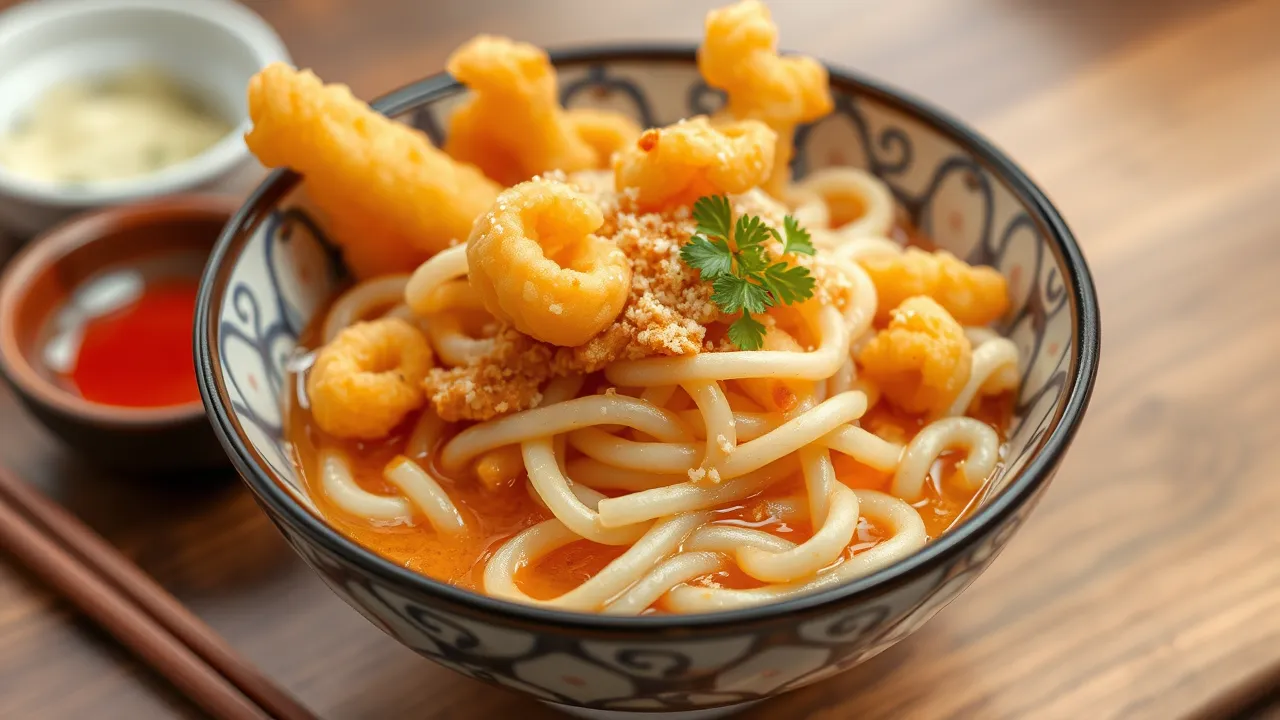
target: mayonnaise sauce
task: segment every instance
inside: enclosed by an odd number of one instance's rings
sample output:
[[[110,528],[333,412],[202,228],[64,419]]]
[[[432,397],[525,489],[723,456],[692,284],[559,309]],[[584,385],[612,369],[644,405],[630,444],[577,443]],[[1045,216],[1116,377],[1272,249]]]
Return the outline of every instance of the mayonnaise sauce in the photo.
[[[68,81],[46,92],[18,122],[0,138],[0,163],[11,171],[35,179],[64,183],[98,182],[145,175],[196,156],[225,136],[233,126],[167,75],[153,68],[141,67],[105,77]]]

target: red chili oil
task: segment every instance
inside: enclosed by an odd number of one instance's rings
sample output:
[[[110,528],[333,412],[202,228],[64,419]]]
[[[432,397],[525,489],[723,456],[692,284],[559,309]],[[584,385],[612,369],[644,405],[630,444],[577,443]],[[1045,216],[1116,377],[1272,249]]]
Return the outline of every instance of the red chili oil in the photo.
[[[192,330],[198,286],[195,277],[168,277],[148,281],[130,301],[105,313],[84,319],[73,366],[62,378],[86,400],[109,405],[135,407],[161,407],[197,402],[199,395],[192,354]]]

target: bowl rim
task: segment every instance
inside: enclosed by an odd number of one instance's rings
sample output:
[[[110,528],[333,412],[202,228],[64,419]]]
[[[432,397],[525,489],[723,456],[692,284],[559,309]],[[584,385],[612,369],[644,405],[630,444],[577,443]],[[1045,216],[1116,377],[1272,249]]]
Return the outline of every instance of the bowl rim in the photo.
[[[1079,427],[1093,389],[1099,357],[1100,330],[1099,309],[1092,279],[1081,251],[1061,215],[1035,183],[999,149],[976,132],[930,104],[857,73],[828,65],[833,85],[870,98],[921,123],[965,149],[1028,208],[1057,262],[1063,266],[1071,287],[1070,309],[1076,350],[1070,362],[1066,400],[1055,409],[1052,429],[1040,442],[1040,448],[1006,488],[964,522],[906,558],[866,576],[826,590],[780,602],[745,608],[700,614],[623,617],[575,612],[509,602],[451,585],[404,568],[351,541],[294,500],[264,469],[265,463],[243,438],[229,412],[229,399],[219,393],[220,360],[212,353],[218,318],[213,301],[221,301],[233,266],[225,261],[233,250],[238,254],[263,218],[301,179],[290,170],[274,170],[252,194],[224,230],[207,265],[198,298],[194,342],[202,397],[216,432],[240,474],[272,516],[344,560],[365,575],[474,615],[501,617],[527,626],[633,637],[664,631],[736,629],[788,616],[811,615],[842,606],[917,579],[975,542],[1036,496],[1038,491],[1052,476]],[[584,65],[596,62],[647,62],[692,64],[697,47],[690,44],[636,43],[578,47],[550,52],[553,65]],[[443,71],[378,97],[372,106],[386,115],[397,115],[450,95],[462,86]]]
[[[89,401],[57,385],[38,370],[22,351],[17,337],[15,320],[36,275],[41,271],[55,266],[72,253],[93,244],[113,242],[120,232],[149,225],[163,225],[178,220],[226,220],[234,216],[239,204],[236,199],[225,195],[192,193],[166,196],[153,200],[86,211],[55,225],[25,245],[9,262],[0,275],[0,372],[17,391],[39,405],[53,409],[61,414],[104,427],[153,428],[187,422],[202,415],[202,404],[199,399],[174,405],[150,407],[115,406]]]
[[[88,13],[110,14],[128,11],[152,11],[188,17],[203,22],[204,32],[221,32],[241,44],[252,56],[259,69],[273,62],[291,62],[291,58],[281,38],[261,16],[244,6],[229,0],[186,0],[178,4],[169,0],[40,0],[24,2],[0,13],[0,43],[13,36],[43,32],[47,28]],[[0,164],[0,192],[19,200],[60,208],[71,208],[118,204],[157,195],[189,191],[211,180],[228,174],[250,156],[241,136],[250,126],[246,117],[228,129],[227,133],[197,155],[156,171],[138,176],[68,187],[27,177]],[[95,74],[93,68],[82,68],[74,77]]]

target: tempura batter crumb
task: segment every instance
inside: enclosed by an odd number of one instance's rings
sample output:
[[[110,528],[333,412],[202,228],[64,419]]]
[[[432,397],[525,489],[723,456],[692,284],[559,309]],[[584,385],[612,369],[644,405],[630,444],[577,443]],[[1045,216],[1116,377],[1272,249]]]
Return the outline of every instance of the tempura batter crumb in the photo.
[[[629,257],[632,272],[630,293],[622,311],[614,323],[584,344],[576,347],[559,347],[540,342],[506,326],[494,338],[494,351],[472,365],[432,371],[425,383],[427,395],[438,414],[447,421],[480,420],[537,406],[542,386],[553,377],[598,371],[613,361],[736,350],[724,337],[708,338],[708,326],[729,320],[711,300],[712,287],[680,259],[679,250],[697,228],[687,206],[651,213],[638,212],[626,194],[613,194],[601,176],[589,173],[565,174],[551,171],[544,178],[568,182],[599,197],[606,221],[596,234],[611,239]],[[843,305],[848,295],[848,279],[811,258],[800,256],[793,260],[809,267],[818,280],[818,300]],[[753,214],[780,228],[786,208],[759,190],[732,197],[735,214]],[[769,251],[779,255],[782,247],[774,242]]]

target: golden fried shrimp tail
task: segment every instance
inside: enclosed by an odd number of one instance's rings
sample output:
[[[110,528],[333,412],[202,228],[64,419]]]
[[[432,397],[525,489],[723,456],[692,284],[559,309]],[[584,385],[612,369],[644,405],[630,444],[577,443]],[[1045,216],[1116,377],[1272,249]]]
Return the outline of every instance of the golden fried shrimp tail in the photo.
[[[566,110],[566,117],[580,138],[593,148],[597,155],[599,168],[607,167],[613,155],[636,142],[642,131],[638,123],[631,118],[618,112],[595,108],[575,108]]]
[[[1009,305],[1007,281],[996,269],[983,266],[971,266],[945,250],[930,253],[915,247],[908,247],[904,253],[864,257],[859,261],[874,283],[881,305],[878,319],[888,319],[890,309],[912,296],[923,295],[931,297],[960,323],[969,326],[984,326],[1004,315]]]
[[[468,237],[473,220],[490,206],[501,189],[474,167],[457,162],[439,150],[419,131],[380,115],[340,85],[325,85],[313,74],[276,63],[260,71],[250,82],[248,93],[249,113],[254,126],[244,139],[252,152],[268,167],[290,167],[304,176],[311,200],[328,217],[335,240],[343,246],[348,264],[359,277],[410,271],[434,253]]]
[[[698,52],[698,66],[707,84],[727,92],[726,112],[737,119],[752,118],[766,122],[778,134],[774,170],[765,188],[776,197],[782,197],[789,179],[789,165],[793,150],[794,131],[798,124],[816,120],[831,112],[833,105],[826,68],[812,58],[800,56],[780,57],[777,48],[778,30],[767,7],[758,0],[743,0],[736,4],[712,11],[707,15],[704,41]]]
[[[467,247],[470,284],[493,315],[526,334],[551,344],[569,347],[583,344],[611,325],[623,308],[630,289],[631,269],[626,256],[612,241],[592,234],[604,224],[601,209],[595,202],[563,183],[543,180],[524,182],[501,193],[492,210],[477,221]]]
[[[885,398],[896,407],[911,413],[937,413],[945,410],[967,382],[972,365],[972,347],[961,325],[939,304],[927,296],[909,297],[891,311],[889,324],[862,349],[857,358],[866,377],[880,387]]]
[[[618,190],[632,189],[637,206],[643,210],[655,210],[674,205],[691,204],[703,195],[742,193],[757,186],[769,177],[774,166],[775,133],[762,123],[754,120],[712,124],[705,116],[697,116],[660,129],[651,129],[642,134],[637,142],[614,157],[615,180]]]
[[[538,47],[496,36],[480,35],[458,48],[448,60],[447,71],[474,93],[451,117],[445,149],[454,158],[477,165],[488,175],[504,185],[513,185],[550,170],[571,172],[605,167],[612,153],[639,134],[639,128],[625,116],[607,111],[567,112],[559,106],[556,74],[546,53]]]

